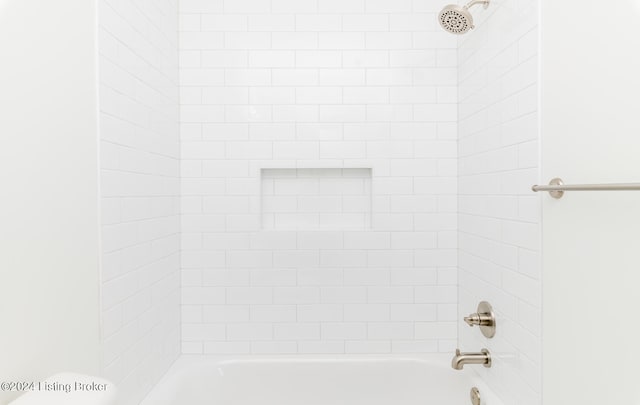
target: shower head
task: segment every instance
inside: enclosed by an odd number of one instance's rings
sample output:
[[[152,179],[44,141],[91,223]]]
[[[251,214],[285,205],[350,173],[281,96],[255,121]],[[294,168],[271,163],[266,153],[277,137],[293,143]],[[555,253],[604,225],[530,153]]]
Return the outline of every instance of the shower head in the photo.
[[[473,18],[469,10],[469,8],[477,4],[483,4],[485,9],[488,7],[490,0],[474,0],[464,6],[454,5],[449,5],[445,6],[438,16],[439,23],[445,30],[451,33],[460,35],[465,33],[474,28]]]

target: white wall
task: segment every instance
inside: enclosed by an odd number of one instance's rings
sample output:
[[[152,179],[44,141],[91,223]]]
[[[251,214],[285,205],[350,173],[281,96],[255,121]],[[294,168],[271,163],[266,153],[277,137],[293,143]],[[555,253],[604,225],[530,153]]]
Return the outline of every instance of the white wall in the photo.
[[[0,334],[0,381],[30,381],[42,379],[57,372],[72,370],[95,375],[99,373],[99,292],[97,123],[95,4],[84,0],[53,2],[46,0],[6,0],[0,2],[0,163],[0,277],[0,316],[2,326]],[[0,391],[0,403],[5,404],[13,395]]]
[[[101,0],[99,6],[101,186],[102,225],[102,310],[103,366],[107,376],[121,387],[123,404],[136,404],[168,368],[180,353],[179,196],[178,75],[177,28],[178,17],[177,0],[170,0],[157,2]]]
[[[457,118],[456,39],[438,29],[433,0],[397,1],[362,0],[322,1],[255,0],[221,1],[184,0],[180,2],[181,22],[182,185],[183,349],[184,353],[292,353],[453,352],[456,336],[456,124]],[[284,169],[273,183],[274,190],[261,188],[261,168]],[[368,219],[360,202],[369,197],[372,214]],[[363,169],[350,182],[345,168]],[[322,196],[322,204],[301,194]],[[295,182],[285,176],[298,176]]]
[[[640,355],[636,349],[640,338],[640,328],[635,320],[640,301],[637,287],[640,282],[638,264],[640,192],[567,192],[561,200],[555,200],[542,192],[544,257],[544,378],[543,392],[545,405],[573,403],[594,404],[640,404],[637,380]],[[542,135],[543,181],[545,185],[552,177],[562,177],[567,184],[639,182],[638,152],[640,148],[637,94],[640,89],[640,58],[636,51],[640,46],[640,5],[636,0],[617,1],[615,14],[604,12],[596,1],[587,3],[543,1],[542,24]],[[562,13],[570,13],[578,24],[568,31]]]
[[[529,190],[538,180],[539,165],[538,112],[538,10],[536,1],[499,0],[491,2],[489,9],[473,8],[477,29],[463,36],[459,45],[459,212],[459,345],[465,351],[478,351],[486,346],[494,356],[493,368],[468,367],[481,374],[492,389],[509,405],[541,404],[541,302],[540,233],[539,198]],[[492,303],[497,315],[498,328],[494,339],[485,339],[477,328],[471,328],[462,322],[462,317],[475,311],[480,300],[486,300]]]

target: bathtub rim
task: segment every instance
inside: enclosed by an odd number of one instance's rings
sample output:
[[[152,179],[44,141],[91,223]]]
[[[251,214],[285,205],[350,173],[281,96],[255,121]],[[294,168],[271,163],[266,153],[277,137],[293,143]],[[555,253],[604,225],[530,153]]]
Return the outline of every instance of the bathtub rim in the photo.
[[[166,399],[168,394],[176,392],[171,383],[195,368],[207,368],[221,364],[266,363],[276,361],[294,363],[302,363],[310,361],[324,363],[337,363],[361,362],[398,361],[427,364],[435,368],[454,371],[449,367],[451,355],[447,353],[428,353],[424,354],[241,354],[237,355],[225,354],[184,354],[180,356],[152,389],[143,399],[139,405],[158,405],[171,404],[173,400]],[[504,405],[500,398],[492,391],[475,371],[470,368],[455,372],[462,373],[469,381],[469,389],[476,386],[480,391],[483,398],[482,405]]]

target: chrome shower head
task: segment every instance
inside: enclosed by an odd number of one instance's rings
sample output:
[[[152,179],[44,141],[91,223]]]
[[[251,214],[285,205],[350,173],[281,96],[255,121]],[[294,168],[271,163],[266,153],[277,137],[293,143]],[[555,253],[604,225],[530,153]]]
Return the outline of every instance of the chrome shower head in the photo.
[[[464,6],[454,5],[449,5],[445,6],[438,16],[439,23],[445,30],[451,33],[460,35],[465,33],[474,28],[473,17],[469,11],[469,8],[477,4],[483,4],[485,9],[489,6],[489,0],[474,0]]]

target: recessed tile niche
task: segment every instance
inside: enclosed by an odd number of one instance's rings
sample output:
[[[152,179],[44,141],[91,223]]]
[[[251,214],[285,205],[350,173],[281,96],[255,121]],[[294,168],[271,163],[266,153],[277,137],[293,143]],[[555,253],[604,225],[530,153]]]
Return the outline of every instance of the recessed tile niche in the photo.
[[[320,230],[371,229],[371,188],[372,170],[368,168],[284,168],[282,169],[261,169],[261,221],[263,230]]]

